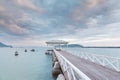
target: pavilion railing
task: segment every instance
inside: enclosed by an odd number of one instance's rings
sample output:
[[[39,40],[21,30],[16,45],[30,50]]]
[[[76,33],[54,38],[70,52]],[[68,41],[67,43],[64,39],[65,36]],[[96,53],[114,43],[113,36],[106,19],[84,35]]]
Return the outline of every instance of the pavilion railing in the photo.
[[[69,61],[57,51],[55,49],[54,51],[58,60],[60,64],[60,66],[64,69],[62,69],[64,73],[67,72],[68,78],[70,80],[92,80],[88,77],[82,72],[77,68]]]

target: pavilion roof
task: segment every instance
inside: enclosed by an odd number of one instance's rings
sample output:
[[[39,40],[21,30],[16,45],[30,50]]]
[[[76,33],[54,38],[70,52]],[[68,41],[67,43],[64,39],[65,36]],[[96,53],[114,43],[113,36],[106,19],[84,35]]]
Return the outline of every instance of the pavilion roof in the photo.
[[[68,44],[69,42],[62,40],[50,40],[52,41],[47,41],[46,44]]]

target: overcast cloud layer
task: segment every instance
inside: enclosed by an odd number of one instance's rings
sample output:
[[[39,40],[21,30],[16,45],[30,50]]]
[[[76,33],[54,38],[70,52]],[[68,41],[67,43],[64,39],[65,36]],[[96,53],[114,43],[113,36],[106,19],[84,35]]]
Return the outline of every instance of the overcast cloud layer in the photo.
[[[3,42],[16,46],[35,46],[44,45],[44,41],[51,40],[61,39],[69,41],[72,43],[78,43],[87,46],[120,46],[120,4],[119,6],[120,0],[0,0],[0,41]]]

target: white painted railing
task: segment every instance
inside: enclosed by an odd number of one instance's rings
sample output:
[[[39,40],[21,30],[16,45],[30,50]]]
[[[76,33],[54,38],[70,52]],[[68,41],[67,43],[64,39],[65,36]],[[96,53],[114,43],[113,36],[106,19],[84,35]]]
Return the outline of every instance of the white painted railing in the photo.
[[[66,72],[67,72],[68,78],[70,80],[92,80],[88,77],[82,72],[77,68],[69,61],[58,52],[59,51],[54,50],[55,53],[58,60],[60,64],[63,69],[64,74]]]
[[[80,57],[93,62],[101,65],[107,67],[111,69],[113,69],[119,72],[120,72],[120,58],[107,56],[103,55],[100,55],[88,53],[76,51],[71,51],[67,50],[68,52],[72,54]]]

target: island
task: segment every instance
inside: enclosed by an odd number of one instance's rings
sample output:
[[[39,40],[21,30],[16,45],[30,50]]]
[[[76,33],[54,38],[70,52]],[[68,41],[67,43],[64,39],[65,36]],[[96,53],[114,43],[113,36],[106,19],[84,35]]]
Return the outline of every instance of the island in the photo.
[[[68,47],[71,47],[71,48],[74,47],[80,47],[82,48],[85,47],[79,44],[68,44]],[[66,45],[61,45],[61,47],[67,47]]]
[[[1,42],[0,43],[0,47],[8,47],[12,48],[12,46],[11,45],[7,45]]]
[[[69,49],[70,48],[78,47],[81,48],[120,48],[120,46],[84,46],[80,44],[68,44]],[[61,45],[61,47],[68,47],[66,45]],[[58,46],[57,45],[57,47],[58,47]]]

